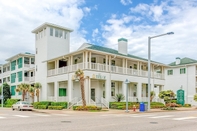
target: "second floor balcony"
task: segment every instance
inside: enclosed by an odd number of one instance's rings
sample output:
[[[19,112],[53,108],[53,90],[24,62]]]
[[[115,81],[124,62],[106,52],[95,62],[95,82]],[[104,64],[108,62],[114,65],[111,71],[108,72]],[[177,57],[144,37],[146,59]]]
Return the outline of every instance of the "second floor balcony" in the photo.
[[[72,65],[66,66],[60,68],[52,69],[48,70],[47,75],[49,77],[51,76],[65,74],[70,72],[74,72],[78,69],[94,70],[96,71],[112,73],[122,74],[135,76],[148,77],[148,71],[139,69],[134,69],[128,68],[117,66],[109,65],[98,63],[93,63],[88,62],[84,63],[80,63]],[[160,79],[164,79],[164,75],[163,73],[151,72],[151,77],[154,78]]]

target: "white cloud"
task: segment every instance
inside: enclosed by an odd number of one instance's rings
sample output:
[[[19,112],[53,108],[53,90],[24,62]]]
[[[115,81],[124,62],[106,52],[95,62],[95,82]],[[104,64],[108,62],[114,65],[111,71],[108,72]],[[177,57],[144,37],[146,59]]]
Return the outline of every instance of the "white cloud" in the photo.
[[[130,0],[120,0],[120,1],[123,5],[127,5],[132,4],[132,1]]]
[[[151,4],[152,5],[140,4],[135,7],[136,8],[131,8],[132,14],[138,13],[140,23],[135,23],[131,22],[136,18],[129,14],[125,15],[125,14],[120,18],[112,18],[108,19],[106,23],[102,25],[103,35],[105,42],[106,46],[111,47],[117,48],[117,42],[118,38],[123,37],[128,39],[129,51],[130,54],[147,58],[147,52],[148,36],[153,36],[172,31],[176,34],[173,35],[160,37],[151,40],[151,56],[152,60],[156,60],[156,61],[165,63],[167,64],[175,60],[176,57],[188,57],[192,58],[197,59],[196,53],[197,45],[196,43],[197,39],[196,35],[197,33],[197,20],[196,18],[197,6],[192,3],[188,1],[184,5],[180,2],[173,2],[172,0],[172,4],[164,3],[159,4],[161,5]],[[152,23],[156,21],[156,25]],[[151,23],[146,22],[151,20]],[[124,20],[129,18],[129,20]],[[131,24],[127,24],[130,22]]]
[[[31,33],[32,30],[45,22],[48,22],[64,26],[75,30],[71,34],[71,50],[72,50],[86,41],[84,37],[85,30],[79,31],[79,30],[82,19],[86,13],[91,11],[88,7],[81,8],[80,6],[84,4],[84,0],[55,0],[57,1],[51,0],[32,0],[34,1],[19,0],[15,1],[11,0],[7,0],[5,1],[0,1],[0,14],[1,18],[0,25],[1,34],[0,39],[0,53],[1,51],[0,59],[0,63],[4,63],[5,59],[14,55],[21,52],[29,52],[34,53],[34,34]],[[77,42],[76,40],[77,37]]]

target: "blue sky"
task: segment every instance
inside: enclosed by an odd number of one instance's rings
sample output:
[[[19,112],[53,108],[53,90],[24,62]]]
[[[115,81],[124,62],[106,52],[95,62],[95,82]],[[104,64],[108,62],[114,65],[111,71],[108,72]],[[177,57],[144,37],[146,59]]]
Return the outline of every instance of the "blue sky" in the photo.
[[[128,39],[128,50],[130,54],[145,58],[147,58],[148,51],[147,53],[148,36],[153,36],[173,31],[174,35],[160,37],[151,40],[151,58],[152,60],[168,64],[174,61],[176,57],[189,57],[197,60],[197,51],[196,53],[197,45],[197,21],[196,17],[197,7],[197,0],[120,0],[41,0],[43,1],[37,0],[30,1],[22,0],[9,0],[3,1],[0,1],[0,14],[1,18],[0,25],[0,64],[5,63],[5,59],[20,52],[28,52],[35,53],[34,40],[34,36],[31,32],[33,29],[45,22],[48,22],[64,26],[75,30],[71,34],[71,51],[73,51],[81,45],[86,42],[116,49],[118,48],[117,44],[117,40],[122,37]]]

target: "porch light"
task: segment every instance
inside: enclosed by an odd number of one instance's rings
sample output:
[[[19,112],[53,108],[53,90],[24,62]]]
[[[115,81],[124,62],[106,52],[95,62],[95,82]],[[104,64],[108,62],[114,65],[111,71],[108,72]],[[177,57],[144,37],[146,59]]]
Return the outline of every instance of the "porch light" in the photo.
[[[167,35],[171,35],[175,33],[173,32],[169,32],[164,34],[163,34],[150,37],[148,37],[148,110],[150,110],[150,89],[151,89],[150,85],[150,81],[151,73],[150,74],[151,71],[150,66],[151,68],[150,64],[151,52],[150,46],[151,48],[151,39],[163,36]]]
[[[126,111],[124,112],[129,113],[128,108],[128,83],[129,83],[131,82],[127,79],[125,80],[126,88]]]

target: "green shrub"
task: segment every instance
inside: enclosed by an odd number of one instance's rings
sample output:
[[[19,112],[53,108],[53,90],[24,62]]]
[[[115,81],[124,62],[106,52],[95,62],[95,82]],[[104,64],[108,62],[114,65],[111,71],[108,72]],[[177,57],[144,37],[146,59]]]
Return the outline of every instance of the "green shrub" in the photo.
[[[47,106],[45,105],[38,105],[38,109],[47,109]]]
[[[17,102],[21,100],[18,99],[7,99],[7,101],[5,103],[5,107],[8,106],[9,107],[10,105],[10,107]]]
[[[86,107],[80,106],[73,106],[73,110],[80,110],[78,111],[82,110],[81,111],[94,110],[101,110],[101,107],[93,106],[84,106]]]
[[[65,107],[61,106],[48,106],[48,109],[53,110],[61,110]]]
[[[38,104],[39,106],[40,102],[34,102],[33,105],[34,109],[38,109]]]
[[[41,105],[45,105],[47,110],[48,106],[52,105],[51,104],[51,102],[49,101],[42,101],[40,102],[34,102],[33,105],[35,109],[39,109],[38,106]]]
[[[62,106],[63,108],[67,108],[67,102],[51,102],[51,106]]]
[[[191,104],[184,104],[183,108],[184,107],[191,107]]]

